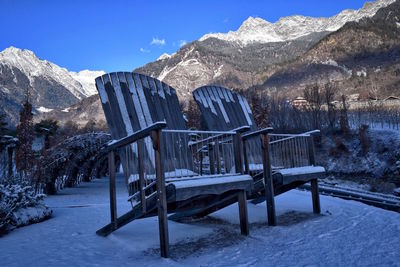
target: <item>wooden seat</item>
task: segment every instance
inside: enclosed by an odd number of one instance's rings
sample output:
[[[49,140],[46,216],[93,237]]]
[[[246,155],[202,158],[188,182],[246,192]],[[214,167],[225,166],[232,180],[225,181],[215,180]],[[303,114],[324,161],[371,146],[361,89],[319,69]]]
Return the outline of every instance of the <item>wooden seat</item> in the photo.
[[[239,209],[241,228],[241,233],[247,236],[248,232],[246,193],[251,191],[253,186],[253,179],[249,175],[239,171],[240,166],[228,171],[227,167],[232,165],[241,166],[242,162],[235,156],[228,157],[223,161],[218,161],[219,167],[215,169],[209,167],[214,160],[212,151],[216,143],[223,145],[222,151],[236,156],[240,144],[236,142],[238,133],[234,131],[191,131],[187,129],[179,104],[175,89],[156,79],[138,73],[122,72],[115,72],[96,78],[96,85],[105,115],[113,140],[103,149],[103,153],[109,153],[111,223],[98,230],[99,235],[107,235],[135,219],[158,215],[161,253],[164,258],[169,254],[167,213],[190,214],[190,210],[199,210],[206,209],[214,203],[218,203],[225,198],[230,198],[239,203]],[[133,209],[128,213],[118,217],[117,210],[115,187],[115,169],[114,156],[115,152],[119,154],[129,193],[128,200],[132,202]]]
[[[315,161],[313,140],[312,135],[320,131],[313,131],[297,135],[289,134],[272,134],[272,128],[258,129],[249,105],[246,99],[240,94],[219,86],[204,86],[196,89],[193,93],[194,98],[197,103],[202,114],[202,118],[207,130],[229,130],[236,129],[247,126],[249,130],[241,135],[244,158],[244,172],[251,175],[255,181],[255,185],[250,198],[254,198],[259,197],[261,192],[267,198],[268,220],[270,225],[276,225],[274,198],[275,195],[283,193],[296,187],[306,182],[311,182],[312,186],[313,208],[315,213],[319,213],[320,211],[317,179],[325,176],[325,169],[320,166],[315,166]]]

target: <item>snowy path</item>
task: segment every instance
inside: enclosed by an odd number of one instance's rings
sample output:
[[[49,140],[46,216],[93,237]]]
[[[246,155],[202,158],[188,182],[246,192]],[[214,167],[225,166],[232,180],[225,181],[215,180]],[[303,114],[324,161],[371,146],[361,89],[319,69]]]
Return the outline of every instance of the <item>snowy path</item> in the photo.
[[[18,229],[0,239],[0,266],[7,266],[166,266],[303,266],[307,265],[326,266],[400,266],[400,214],[372,207],[356,202],[321,196],[322,215],[316,216],[312,214],[311,198],[310,193],[294,190],[276,198],[278,221],[278,227],[268,227],[266,223],[266,211],[265,204],[254,205],[249,202],[250,237],[240,236],[237,203],[204,219],[184,224],[169,221],[169,228],[171,248],[171,259],[159,258],[157,221],[156,217],[135,221],[106,238],[96,236],[95,231],[106,223],[109,218],[107,179],[101,179],[61,191],[59,195],[48,197],[45,202],[53,208],[53,218],[45,222]],[[129,209],[123,184],[120,178],[118,182],[119,204],[119,214]]]

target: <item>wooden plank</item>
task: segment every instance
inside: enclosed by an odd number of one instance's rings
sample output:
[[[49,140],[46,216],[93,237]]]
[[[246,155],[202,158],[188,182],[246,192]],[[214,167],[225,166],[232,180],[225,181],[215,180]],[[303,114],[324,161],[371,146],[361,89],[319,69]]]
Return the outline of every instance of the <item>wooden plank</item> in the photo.
[[[111,120],[114,121],[114,124],[116,128],[115,135],[117,136],[113,136],[113,139],[119,139],[126,136],[127,132],[123,121],[122,114],[120,108],[114,89],[112,82],[111,84],[111,79],[109,75],[104,75],[103,78],[105,91],[106,91],[109,102],[109,104],[111,111]]]
[[[164,111],[162,104],[160,95],[157,90],[155,82],[153,78],[146,76],[143,75],[142,77],[147,80],[147,83],[150,89],[150,90],[152,97],[152,102],[150,102],[154,105],[150,105],[155,109],[157,116],[156,115],[157,121],[167,121],[167,115],[166,117],[167,112]]]
[[[235,172],[243,174],[244,172],[243,173],[242,154],[242,146],[241,133],[238,132],[234,135],[233,140],[234,157],[235,167]]]
[[[215,174],[215,159],[214,146],[211,144],[209,144],[208,147],[209,164],[210,170],[210,174]]]
[[[117,211],[116,194],[115,173],[115,159],[114,152],[112,151],[108,153],[109,170],[110,180],[109,188],[110,186],[110,213],[112,229],[114,230],[117,229]]]
[[[164,90],[165,93],[166,91],[166,97],[168,104],[171,109],[170,110],[171,114],[175,114],[173,115],[176,116],[175,120],[177,129],[187,129],[186,127],[186,123],[183,117],[178,98],[176,92],[176,90],[165,83],[162,83]]]
[[[159,230],[160,244],[161,256],[165,258],[169,257],[169,236],[168,231],[167,210],[167,206],[166,189],[164,173],[163,168],[163,162],[161,150],[162,145],[161,138],[161,130],[153,131],[153,143],[155,152],[156,170],[156,180],[158,200],[157,204],[158,214]]]
[[[240,191],[238,194],[238,200],[239,212],[240,222],[241,234],[246,236],[249,235],[249,231],[248,218],[247,206],[246,191]]]
[[[95,79],[97,80],[95,80],[97,91],[99,92],[100,100],[106,118],[107,124],[113,138],[117,138],[117,129],[115,125],[114,126],[114,121],[112,115],[110,104],[104,87],[103,80],[102,76]]]
[[[149,197],[146,200],[147,213],[144,213],[142,209],[142,205],[137,205],[132,208],[132,210],[126,213],[117,219],[117,228],[115,229],[111,223],[106,225],[100,229],[96,231],[96,235],[97,234],[101,236],[106,236],[113,232],[114,231],[126,225],[136,219],[143,218],[147,214],[148,214],[152,211],[156,210],[157,204],[157,196],[158,195],[154,194]]]
[[[221,195],[214,195],[215,199],[206,201],[206,205],[201,206],[195,205],[199,208],[193,208],[183,212],[178,212],[171,216],[170,217],[171,220],[179,221],[180,219],[188,217],[204,217],[214,212],[224,208],[236,202],[237,202],[237,192],[233,191],[233,192],[230,191],[225,193]]]
[[[250,173],[249,166],[248,158],[247,145],[246,139],[244,139],[242,140],[243,144],[243,151],[244,165],[245,169],[244,172],[245,174],[249,174]]]
[[[313,212],[316,214],[320,214],[321,210],[320,206],[320,202],[318,186],[318,180],[316,179],[312,179],[311,182],[312,201],[313,205]]]
[[[268,134],[264,134],[263,137],[263,174],[265,190],[265,196],[267,204],[267,206],[268,224],[271,226],[275,226],[276,224],[275,204],[274,199],[274,189],[273,185],[272,172],[270,160],[269,149],[269,145]]]
[[[143,163],[144,155],[144,149],[145,151],[144,141],[145,140],[141,139],[137,141],[138,147],[138,172],[139,178],[140,194],[141,202],[143,210],[143,213],[146,213],[146,198],[145,189],[144,189],[146,185],[145,183],[144,170],[144,161]]]
[[[145,97],[142,83],[140,75],[136,73],[132,73],[135,84],[135,87],[140,105],[142,107],[143,115],[145,119],[146,126],[147,126],[153,123],[152,116],[147,103],[146,97]]]
[[[306,182],[311,181],[311,180],[325,177],[325,172],[322,172],[318,173],[313,173],[294,175],[283,175],[282,179],[282,183],[283,185],[293,183],[291,182],[298,181],[302,181]]]
[[[180,201],[189,199],[195,196],[204,195],[218,195],[229,191],[238,190],[243,190],[250,191],[253,186],[253,181],[251,177],[247,175],[237,175],[238,179],[235,181],[226,182],[222,183],[206,184],[196,184],[194,181],[193,185],[187,186],[180,186],[185,183],[184,179],[179,179],[183,181],[177,181],[169,183],[170,186],[172,184],[175,188],[175,201]],[[211,179],[216,180],[225,176],[217,177]],[[207,179],[205,176],[202,180]]]
[[[141,127],[138,114],[137,114],[135,105],[133,99],[133,93],[130,92],[135,89],[130,87],[135,85],[133,85],[133,79],[131,73],[119,72],[118,73],[118,78],[120,85],[121,90],[127,111],[133,131],[137,131],[144,128],[146,126]],[[137,108],[141,109],[140,107]]]

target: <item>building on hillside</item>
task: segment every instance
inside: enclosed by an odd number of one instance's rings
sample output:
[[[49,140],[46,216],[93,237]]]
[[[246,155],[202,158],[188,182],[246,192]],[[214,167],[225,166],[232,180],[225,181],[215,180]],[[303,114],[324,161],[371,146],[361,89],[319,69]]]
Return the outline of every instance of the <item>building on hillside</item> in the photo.
[[[308,106],[309,104],[307,100],[303,97],[299,97],[301,96],[297,97],[293,100],[291,101],[291,105],[294,107],[299,108],[303,108]]]

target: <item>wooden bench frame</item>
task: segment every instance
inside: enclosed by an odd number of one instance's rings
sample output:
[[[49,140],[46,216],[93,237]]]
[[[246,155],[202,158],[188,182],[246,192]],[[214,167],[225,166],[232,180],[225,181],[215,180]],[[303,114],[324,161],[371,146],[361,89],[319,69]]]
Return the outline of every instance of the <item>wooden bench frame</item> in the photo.
[[[234,142],[230,142],[235,156],[235,173],[231,174],[208,176],[202,176],[196,181],[179,177],[174,180],[166,179],[165,170],[168,158],[168,147],[172,145],[164,142],[163,133],[178,131],[187,132],[182,118],[176,118],[179,108],[175,90],[167,85],[155,79],[140,74],[130,73],[110,73],[97,78],[96,84],[109,126],[114,139],[103,148],[101,152],[108,155],[108,160],[110,179],[110,223],[97,231],[98,235],[105,236],[136,219],[152,216],[158,216],[161,257],[169,257],[168,213],[186,214],[203,211],[215,207],[225,199],[230,198],[233,202],[238,202],[241,234],[245,235],[249,233],[247,209],[247,192],[252,191],[253,183],[251,176],[244,174],[241,150],[241,131],[247,127],[235,131],[221,131],[220,135],[230,135]],[[117,211],[115,154],[123,148],[132,151],[137,162],[135,166],[137,173],[132,183],[139,186],[135,188],[129,200],[138,202],[130,211],[118,218]],[[151,167],[152,180],[149,185],[144,172],[144,161],[149,161]],[[215,143],[211,138],[211,144],[206,144],[209,150],[214,149]],[[155,192],[148,194],[147,187],[155,186]],[[128,165],[127,180],[133,174]],[[140,121],[141,116],[147,116],[146,122]],[[145,137],[152,141],[145,144]],[[126,160],[131,160],[126,153]],[[149,153],[151,149],[155,154]],[[207,143],[207,139],[201,141]],[[144,122],[148,126],[143,126]]]
[[[268,224],[271,226],[276,226],[276,217],[274,195],[275,197],[274,189],[274,185],[272,171],[270,149],[269,138],[268,134],[272,132],[273,128],[269,127],[264,129],[246,134],[242,136],[243,143],[244,155],[245,173],[250,174],[249,164],[246,151],[246,141],[251,138],[257,137],[261,137],[262,141],[263,175],[265,198],[267,205]],[[315,214],[319,214],[321,210],[320,208],[320,204],[318,188],[318,178],[310,179],[312,197],[313,211]],[[315,165],[315,154],[314,143],[312,135],[313,134],[319,133],[319,131],[313,131],[310,135],[308,144],[310,152],[309,157],[310,165]]]
[[[194,99],[198,105],[209,130],[216,130],[221,129],[228,130],[234,127],[246,126],[250,128],[247,133],[242,133],[244,173],[252,175],[255,182],[253,191],[248,198],[254,199],[254,203],[259,203],[262,199],[266,200],[267,204],[268,221],[269,225],[276,225],[276,221],[274,196],[286,192],[299,186],[309,181],[311,183],[312,193],[313,212],[317,214],[320,213],[320,205],[318,189],[318,179],[325,175],[325,171],[313,174],[294,175],[286,178],[290,178],[290,183],[285,183],[281,185],[274,182],[274,177],[279,174],[279,170],[273,170],[271,163],[270,145],[269,136],[274,129],[268,128],[258,130],[249,106],[246,99],[241,95],[223,87],[210,85],[201,87],[197,89],[193,92]],[[249,152],[246,145],[251,138],[261,138],[260,142],[262,161],[262,179],[259,179],[260,174],[251,171],[249,167]],[[308,141],[308,160],[310,167],[315,165],[315,156],[313,136],[320,132],[316,130],[296,136],[309,136]]]

